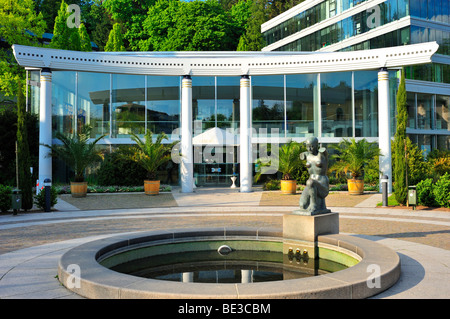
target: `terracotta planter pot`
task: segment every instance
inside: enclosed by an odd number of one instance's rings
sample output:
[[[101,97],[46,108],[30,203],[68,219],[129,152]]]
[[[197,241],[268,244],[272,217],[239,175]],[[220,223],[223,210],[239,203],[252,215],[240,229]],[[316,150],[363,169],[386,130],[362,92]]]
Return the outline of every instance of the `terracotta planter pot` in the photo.
[[[145,180],[144,183],[144,190],[146,195],[158,195],[159,193],[160,183],[159,179],[158,181],[153,181]]]
[[[87,191],[87,182],[71,182],[71,191],[72,197],[79,198],[86,197]]]
[[[350,195],[360,195],[364,193],[364,180],[362,179],[349,179],[347,180],[348,184],[348,191]]]
[[[281,188],[282,194],[296,194],[296,180],[281,180],[280,184]]]

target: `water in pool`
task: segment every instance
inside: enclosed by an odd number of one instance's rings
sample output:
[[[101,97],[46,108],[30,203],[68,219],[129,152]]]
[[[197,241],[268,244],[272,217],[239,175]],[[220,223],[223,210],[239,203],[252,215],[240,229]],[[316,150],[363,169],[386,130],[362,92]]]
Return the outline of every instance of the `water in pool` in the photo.
[[[198,252],[187,252],[153,256],[121,264],[111,268],[115,271],[145,278],[182,282],[215,283],[249,283],[295,279],[319,275],[344,269],[346,266],[328,260],[304,258],[293,255],[284,255],[280,252],[244,251],[236,251],[224,256],[219,254],[215,251],[202,251]]]

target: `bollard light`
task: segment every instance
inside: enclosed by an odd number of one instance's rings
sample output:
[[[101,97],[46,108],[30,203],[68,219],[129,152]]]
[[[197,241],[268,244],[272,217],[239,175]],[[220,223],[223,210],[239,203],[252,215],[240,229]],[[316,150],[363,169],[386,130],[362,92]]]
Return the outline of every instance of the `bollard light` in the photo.
[[[51,204],[51,179],[47,178],[44,180],[45,198],[45,204],[44,211],[46,212],[50,212]]]
[[[387,207],[388,205],[388,184],[389,178],[387,175],[383,175],[381,179],[382,193],[382,205],[383,207]]]

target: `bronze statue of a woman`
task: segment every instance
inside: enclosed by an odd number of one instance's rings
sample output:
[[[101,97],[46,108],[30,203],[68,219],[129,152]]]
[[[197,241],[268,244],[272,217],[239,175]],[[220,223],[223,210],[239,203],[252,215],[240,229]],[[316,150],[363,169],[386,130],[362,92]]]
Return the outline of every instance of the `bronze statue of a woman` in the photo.
[[[328,155],[327,151],[324,147],[319,148],[318,138],[312,137],[306,140],[307,151],[300,154],[300,158],[306,161],[306,166],[310,175],[299,201],[300,210],[293,212],[295,213],[305,215],[314,215],[332,212],[326,208],[325,199],[329,192],[329,180],[327,175],[328,165]]]

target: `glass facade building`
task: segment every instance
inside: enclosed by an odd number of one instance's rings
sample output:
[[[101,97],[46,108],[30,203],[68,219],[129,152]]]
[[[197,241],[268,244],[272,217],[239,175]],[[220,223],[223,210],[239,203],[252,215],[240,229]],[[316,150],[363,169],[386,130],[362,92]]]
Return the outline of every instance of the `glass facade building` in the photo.
[[[43,144],[56,144],[55,133],[74,134],[87,124],[93,127],[91,138],[106,135],[100,142],[101,147],[110,151],[121,145],[133,144],[132,133],[142,137],[148,130],[156,134],[164,132],[170,137],[168,143],[179,141],[171,159],[179,166],[179,183],[183,192],[192,192],[194,185],[230,185],[232,175],[237,175],[240,192],[250,192],[258,158],[269,156],[268,151],[292,140],[302,142],[315,135],[321,144],[337,143],[348,137],[363,138],[378,142],[382,151],[380,158],[380,171],[391,175],[390,142],[395,126],[395,103],[400,66],[430,63],[438,49],[436,42],[371,50],[315,53],[288,52],[81,52],[15,45],[12,50],[20,66],[26,67],[31,78],[31,110],[39,114],[40,122],[39,181],[49,178],[55,181],[66,181],[52,165],[52,160]],[[436,137],[436,130],[448,137],[448,94],[417,90],[409,90],[410,135],[417,135],[417,142],[427,149],[429,142],[444,146],[447,140]]]
[[[371,0],[306,0],[283,14],[262,25],[262,33],[267,46],[262,51],[305,51],[338,52],[353,51],[392,47],[436,41],[440,46],[431,64],[404,66],[407,82],[409,119],[407,132],[410,138],[419,145],[426,153],[433,149],[450,149],[450,134],[449,123],[450,119],[448,111],[450,94],[450,6],[448,0],[387,0],[383,1]],[[353,101],[356,104],[351,107],[342,103],[338,107],[330,102],[330,109],[342,112],[339,122],[341,136],[377,136],[376,123],[371,120],[375,103],[373,94],[361,92],[359,86],[366,86],[370,91],[371,85],[355,72],[353,76]],[[351,82],[351,76],[347,75],[341,82],[342,91]],[[349,126],[349,118],[355,110],[353,126]],[[326,106],[322,110],[328,117]],[[355,130],[352,135],[348,134],[351,129]],[[326,135],[327,128],[323,126],[323,131]],[[395,110],[391,110],[391,114],[395,115]],[[390,104],[395,107],[395,100]]]
[[[310,136],[328,137],[331,142],[339,142],[341,137],[365,137],[369,138],[378,136],[378,120],[377,71],[355,71],[349,72],[255,76],[250,77],[252,96],[251,103],[252,127],[255,137],[265,137],[288,138],[301,141]],[[150,76],[68,71],[52,71],[52,133],[72,134],[86,124],[92,125],[92,139],[104,134],[118,144],[127,142],[132,132],[143,137],[147,130],[157,133],[164,132],[172,139],[178,138],[177,130],[180,126],[181,102],[181,77],[173,76]],[[240,91],[239,77],[200,77],[192,77],[193,89],[193,137],[215,127],[234,132],[240,127]],[[39,81],[32,85],[31,104],[33,113],[39,114]],[[447,105],[440,108],[439,126],[447,128],[448,124],[444,118],[448,109],[448,97],[442,96],[439,101]],[[395,96],[396,71],[390,71],[391,85],[391,93]],[[30,71],[31,78],[39,77],[39,71]]]
[[[301,142],[311,136],[321,136],[326,143],[338,143],[342,137],[362,137],[373,139],[378,138],[378,118],[377,71],[355,71],[347,72],[251,76],[251,118],[254,142],[253,148],[256,159],[259,155],[259,139],[269,137],[284,140],[290,139]],[[165,132],[171,140],[179,140],[181,108],[181,76],[151,76],[72,71],[52,71],[52,133],[73,134],[85,124],[92,125],[92,139],[106,134],[107,139],[99,143],[111,146],[131,143],[130,133],[143,137],[147,129],[155,133]],[[217,77],[200,76],[192,78],[192,138],[216,127],[234,133],[239,132],[240,120],[240,77]],[[197,185],[227,184],[231,176],[237,172],[237,147],[233,146],[231,156],[226,147],[215,147],[211,150],[194,144],[194,171]],[[39,91],[36,83],[32,86],[31,103],[33,112],[39,113]],[[391,95],[395,97],[396,71],[390,71]],[[206,162],[203,153],[212,154],[216,160],[214,164]],[[39,78],[39,71],[30,71],[32,78]]]

